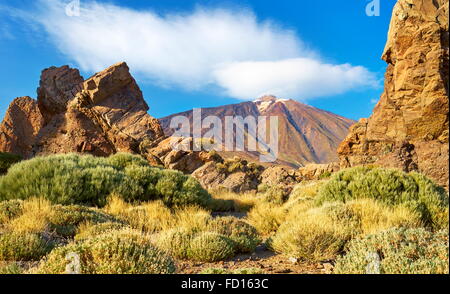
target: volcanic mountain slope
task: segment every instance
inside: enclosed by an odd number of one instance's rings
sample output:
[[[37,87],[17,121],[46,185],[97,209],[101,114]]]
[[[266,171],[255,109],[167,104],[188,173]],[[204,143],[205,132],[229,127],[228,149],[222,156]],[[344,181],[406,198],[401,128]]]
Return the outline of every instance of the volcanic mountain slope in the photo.
[[[225,126],[225,116],[241,116],[244,118],[248,116],[253,116],[257,118],[259,116],[277,116],[279,123],[279,149],[278,160],[274,163],[295,167],[303,166],[309,163],[326,163],[338,160],[336,150],[340,142],[344,139],[347,134],[349,129],[355,122],[349,119],[307,105],[293,100],[279,99],[273,96],[264,96],[252,102],[246,102],[218,107],[201,109],[202,113],[202,119],[208,116],[218,116],[222,121],[222,125]],[[192,110],[159,119],[166,135],[172,135],[175,130],[170,128],[171,119],[176,116],[184,116],[188,117],[192,126],[193,114]],[[225,157],[239,156],[251,160],[257,160],[260,153],[247,151],[241,152],[224,152],[218,152]],[[203,129],[202,134],[206,133],[209,129]],[[247,138],[248,132],[246,128],[245,133]]]

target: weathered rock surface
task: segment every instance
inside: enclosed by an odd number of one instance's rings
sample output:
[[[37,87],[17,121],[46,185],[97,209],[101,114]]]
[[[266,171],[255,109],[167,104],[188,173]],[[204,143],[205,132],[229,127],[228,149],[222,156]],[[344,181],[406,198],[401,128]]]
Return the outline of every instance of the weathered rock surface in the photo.
[[[385,89],[370,118],[361,120],[351,128],[350,133],[338,148],[341,167],[369,164],[375,164],[387,167],[395,167],[407,171],[417,170],[429,176],[443,186],[448,186],[448,115],[449,107],[448,103],[449,45],[448,14],[449,2],[444,0],[399,0],[394,9],[388,36],[388,40],[382,57],[388,64],[385,76]]]
[[[149,140],[153,141],[163,137],[163,130],[156,119],[147,114],[148,107],[137,84],[129,72],[128,66],[124,63],[118,63],[84,81],[78,70],[69,68],[68,66],[48,68],[42,72],[37,101],[28,97],[15,99],[8,110],[0,132],[0,150],[19,154],[28,157],[45,154],[74,152],[89,153],[100,156],[105,156],[118,152],[127,152],[138,153],[140,142],[144,140]]]
[[[220,162],[224,160],[216,154],[204,151],[199,152],[189,151],[183,151],[186,150],[192,150],[192,138],[177,138],[167,137],[148,146],[140,145],[141,153],[147,155],[147,157],[156,157],[161,161],[161,165],[167,168],[181,171],[188,174],[193,172],[208,162]],[[174,147],[174,145],[184,145],[188,148],[183,149]]]
[[[259,184],[261,179],[261,174],[265,169],[261,166],[236,157],[232,159],[227,159],[222,162],[218,160],[214,155],[213,157],[215,160],[208,162],[193,172],[192,176],[200,182],[205,189],[213,190],[224,189],[233,192],[238,193],[257,190]]]
[[[3,121],[0,125],[0,151],[4,152],[8,152],[20,155],[25,158],[31,157],[32,146],[40,129],[44,125],[44,120],[40,112],[36,101],[29,97],[18,97],[10,104]]]

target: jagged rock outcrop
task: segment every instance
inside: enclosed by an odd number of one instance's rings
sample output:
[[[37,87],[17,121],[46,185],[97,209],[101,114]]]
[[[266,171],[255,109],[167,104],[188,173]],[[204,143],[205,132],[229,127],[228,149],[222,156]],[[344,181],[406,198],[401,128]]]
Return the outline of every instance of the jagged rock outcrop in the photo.
[[[220,190],[224,189],[233,192],[238,193],[257,190],[259,184],[261,179],[261,174],[264,170],[264,167],[238,157],[235,157],[231,159],[222,160],[216,154],[211,157],[215,159],[208,162],[193,172],[192,176],[197,179],[205,189],[214,190]]]
[[[40,129],[41,129],[44,123],[44,119],[39,110],[37,102],[33,99],[29,97],[19,97],[12,101],[7,111],[4,119],[0,126],[0,151],[5,152],[13,153],[21,156],[27,159],[31,154],[33,145]]]
[[[15,153],[27,157],[45,154],[74,152],[89,153],[100,156],[105,156],[118,152],[128,152],[139,153],[140,142],[144,140],[154,141],[164,137],[163,131],[158,121],[154,118],[147,114],[148,107],[136,82],[129,72],[128,66],[123,62],[114,65],[84,81],[77,69],[72,69],[67,66],[47,68],[42,73],[36,101],[28,97],[18,98],[12,103],[8,110],[0,130],[0,150]]]
[[[388,64],[385,76],[385,89],[370,118],[361,120],[351,128],[350,133],[338,148],[341,167],[370,164],[399,168],[405,171],[417,170],[429,176],[443,186],[448,186],[448,132],[449,90],[448,85],[449,63],[449,43],[448,16],[449,2],[445,0],[399,0],[394,9],[389,31],[387,43],[382,57]]]
[[[192,138],[182,138],[166,137],[161,140],[152,143],[152,144],[145,146],[145,142],[140,146],[141,154],[144,154],[150,162],[156,160],[158,164],[167,168],[181,171],[185,173],[190,174],[208,162],[221,162],[223,160],[218,154],[204,151],[197,152],[187,150],[192,150]],[[177,148],[176,145],[185,145],[187,148]]]

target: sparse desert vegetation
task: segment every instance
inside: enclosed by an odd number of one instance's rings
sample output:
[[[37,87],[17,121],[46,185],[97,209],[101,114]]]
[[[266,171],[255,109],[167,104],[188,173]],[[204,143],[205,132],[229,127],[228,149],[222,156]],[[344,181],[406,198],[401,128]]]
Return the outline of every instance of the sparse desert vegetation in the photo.
[[[448,194],[426,177],[416,173],[406,174],[395,170],[359,167],[340,171],[324,179],[300,182],[287,194],[279,187],[260,187],[259,191],[238,194],[223,190],[206,191],[191,177],[180,173],[151,167],[137,155],[119,154],[106,158],[71,154],[36,158],[13,165],[7,174],[0,178],[1,193],[0,214],[0,273],[64,273],[72,271],[83,273],[136,273],[141,274],[190,272],[216,274],[245,273],[249,274],[273,272],[273,268],[257,263],[258,253],[263,258],[285,260],[280,265],[299,264],[309,266],[332,265],[326,271],[337,273],[366,273],[372,262],[366,254],[376,253],[380,261],[380,273],[448,273]],[[222,262],[231,262],[232,266],[221,267]],[[75,175],[72,180],[68,176],[73,170]],[[74,264],[73,254],[79,259]]]

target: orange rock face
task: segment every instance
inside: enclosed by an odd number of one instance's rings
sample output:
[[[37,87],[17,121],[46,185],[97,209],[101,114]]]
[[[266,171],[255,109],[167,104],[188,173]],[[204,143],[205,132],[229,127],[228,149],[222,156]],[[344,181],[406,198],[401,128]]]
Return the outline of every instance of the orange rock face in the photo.
[[[448,186],[448,115],[449,107],[448,103],[449,45],[448,16],[449,2],[444,0],[399,0],[394,9],[389,31],[387,43],[382,57],[388,64],[385,76],[385,89],[370,118],[361,120],[352,127],[349,134],[339,147],[338,152],[340,157],[341,167],[369,164],[400,168],[406,171],[417,170],[429,176],[444,186]]]
[[[3,121],[0,126],[0,151],[4,152],[8,152],[20,155],[25,158],[31,157],[32,147],[38,134],[44,123],[44,120],[40,112],[36,101],[29,97],[18,97],[10,105]]]
[[[128,66],[124,63],[118,63],[86,80],[81,77],[78,70],[65,66],[58,68],[52,67],[42,72],[37,101],[28,97],[18,98],[11,104],[0,128],[0,150],[15,153],[28,157],[45,154],[76,152],[105,156],[118,152],[139,152],[139,145],[142,140],[157,140],[163,136],[163,132],[157,120],[147,114],[148,107],[137,84],[129,72]]]

